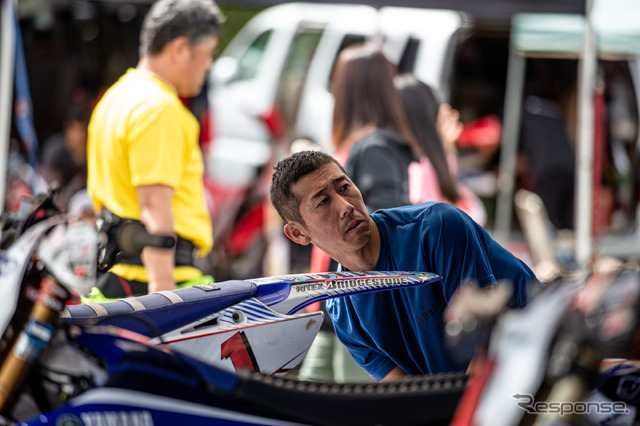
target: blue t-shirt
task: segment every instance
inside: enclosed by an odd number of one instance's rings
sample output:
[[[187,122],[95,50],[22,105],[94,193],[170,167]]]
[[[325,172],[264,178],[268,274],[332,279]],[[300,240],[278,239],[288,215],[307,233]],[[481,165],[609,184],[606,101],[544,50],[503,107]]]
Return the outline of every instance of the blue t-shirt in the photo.
[[[472,279],[482,287],[507,279],[515,285],[511,306],[523,306],[528,300],[528,286],[532,283],[540,285],[532,271],[522,262],[493,240],[484,229],[460,210],[448,204],[428,202],[416,205],[377,211],[371,214],[380,234],[381,245],[376,270],[419,271],[436,273],[442,277],[442,282],[418,287],[358,295],[328,300],[326,306],[339,338],[349,349],[357,363],[364,367],[374,379],[380,380],[397,365],[409,375],[423,375],[446,371],[465,370],[470,359],[461,364],[448,357],[444,342],[444,324],[442,316],[445,307],[460,284],[467,279]]]

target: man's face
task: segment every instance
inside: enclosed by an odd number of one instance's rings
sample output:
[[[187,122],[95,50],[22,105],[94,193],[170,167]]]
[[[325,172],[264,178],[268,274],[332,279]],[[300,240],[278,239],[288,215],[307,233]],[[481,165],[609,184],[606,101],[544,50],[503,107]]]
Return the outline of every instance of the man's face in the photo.
[[[291,222],[285,226],[285,234],[295,242],[305,245],[312,243],[338,261],[346,254],[353,254],[368,244],[371,238],[371,226],[368,213],[359,190],[342,170],[335,163],[330,163],[299,180],[292,188],[293,192],[300,201],[300,213],[305,223]]]
[[[213,58],[219,39],[215,36],[211,36],[194,45],[186,45],[187,53],[185,60],[182,64],[182,77],[178,91],[181,96],[186,97],[192,97],[198,95],[201,91],[213,62]]]

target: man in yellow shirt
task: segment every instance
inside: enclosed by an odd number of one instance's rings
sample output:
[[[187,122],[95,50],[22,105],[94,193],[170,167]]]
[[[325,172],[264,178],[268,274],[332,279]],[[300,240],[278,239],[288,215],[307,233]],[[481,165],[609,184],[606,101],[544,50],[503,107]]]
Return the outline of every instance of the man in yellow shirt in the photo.
[[[195,279],[202,273],[193,266],[193,253],[205,254],[211,249],[213,241],[210,217],[205,204],[203,179],[204,165],[198,141],[199,125],[195,117],[182,103],[179,97],[191,97],[200,94],[212,62],[223,17],[213,0],[159,0],[154,4],[145,18],[140,37],[140,59],[135,69],[129,69],[104,95],[94,109],[89,126],[87,161],[88,172],[87,187],[98,215],[142,221],[149,233],[178,236],[178,243],[174,249],[145,248],[139,258],[125,259],[99,278],[98,286],[107,297],[121,297],[174,289],[177,283]]]

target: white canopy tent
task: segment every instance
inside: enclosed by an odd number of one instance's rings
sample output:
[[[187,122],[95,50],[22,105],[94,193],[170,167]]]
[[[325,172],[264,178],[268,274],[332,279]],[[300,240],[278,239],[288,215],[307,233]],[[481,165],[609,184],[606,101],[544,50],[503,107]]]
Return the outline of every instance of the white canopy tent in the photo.
[[[585,15],[565,14],[519,14],[514,16],[512,23],[503,134],[499,173],[495,236],[499,241],[508,241],[510,235],[514,183],[515,161],[518,143],[526,59],[529,56],[579,58],[578,79],[578,117],[576,165],[575,232],[576,260],[579,267],[586,267],[593,254],[592,227],[592,200],[594,124],[594,108],[593,99],[596,77],[597,58],[640,58],[640,27],[637,23],[637,18],[640,14],[640,2],[633,0],[594,0],[592,8],[591,1],[587,0]],[[637,72],[633,77],[638,79]]]

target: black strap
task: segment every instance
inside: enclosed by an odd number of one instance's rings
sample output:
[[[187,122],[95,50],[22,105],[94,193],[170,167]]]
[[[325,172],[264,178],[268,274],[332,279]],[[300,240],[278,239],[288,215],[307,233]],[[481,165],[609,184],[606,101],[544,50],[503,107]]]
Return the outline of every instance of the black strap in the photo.
[[[198,248],[194,243],[178,235],[175,250],[175,266],[194,266],[194,262]],[[117,235],[118,228],[125,220],[129,220],[139,222],[138,220],[132,219],[125,219],[118,216],[103,207],[98,216],[97,226],[99,231],[105,232],[109,235]],[[140,256],[136,256],[125,253],[118,249],[117,250],[114,263],[118,263],[134,265],[143,265]]]

